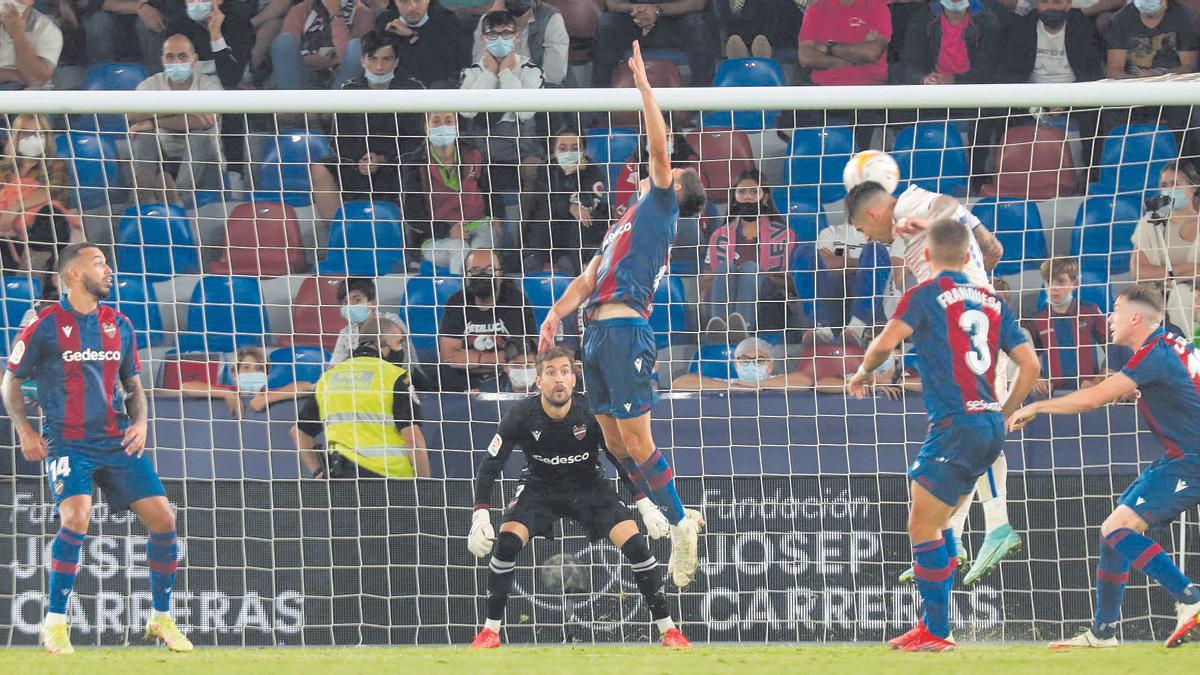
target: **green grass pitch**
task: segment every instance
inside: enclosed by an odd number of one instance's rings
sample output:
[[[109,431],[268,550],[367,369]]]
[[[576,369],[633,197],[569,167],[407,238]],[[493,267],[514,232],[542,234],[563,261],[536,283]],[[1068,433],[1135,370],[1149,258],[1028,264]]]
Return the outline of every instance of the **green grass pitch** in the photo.
[[[918,673],[940,672],[1098,674],[1194,671],[1200,663],[1200,646],[1188,645],[1171,651],[1152,644],[1124,645],[1118,649],[1083,652],[1051,652],[1041,644],[967,645],[949,654],[895,654],[882,645],[778,646],[700,646],[688,652],[671,652],[651,645],[630,647],[505,647],[488,653],[455,647],[413,648],[206,648],[185,656],[149,648],[80,648],[74,656],[50,657],[37,648],[0,649],[0,669],[8,673],[62,673],[70,675],[112,673],[121,675],[254,674],[359,673],[377,675],[385,673],[479,675],[580,675],[594,673],[629,675],[696,675],[702,673],[735,673],[739,675],[762,675],[766,673],[849,673],[855,675]]]

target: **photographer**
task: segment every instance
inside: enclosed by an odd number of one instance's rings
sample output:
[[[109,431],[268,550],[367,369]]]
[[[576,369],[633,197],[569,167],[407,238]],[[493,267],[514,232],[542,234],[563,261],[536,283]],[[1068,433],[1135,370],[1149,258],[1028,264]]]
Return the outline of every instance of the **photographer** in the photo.
[[[1200,168],[1187,160],[1163,168],[1160,177],[1161,194],[1146,199],[1146,212],[1138,223],[1131,240],[1134,246],[1132,269],[1136,280],[1162,282],[1171,277],[1181,283],[1192,284],[1198,275],[1198,260],[1200,252],[1200,240],[1197,235],[1200,224]]]

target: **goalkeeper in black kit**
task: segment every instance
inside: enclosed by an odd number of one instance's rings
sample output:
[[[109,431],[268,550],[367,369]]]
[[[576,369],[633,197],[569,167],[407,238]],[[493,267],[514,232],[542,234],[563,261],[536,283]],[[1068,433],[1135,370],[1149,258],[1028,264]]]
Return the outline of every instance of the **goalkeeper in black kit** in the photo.
[[[575,395],[576,378],[571,355],[556,347],[538,354],[536,384],[541,394],[520,401],[504,416],[478,470],[475,487],[475,508],[467,548],[480,559],[490,553],[486,623],[473,642],[471,648],[495,648],[501,646],[499,631],[512,584],[517,555],[533,536],[551,536],[556,521],[568,517],[581,524],[592,542],[607,536],[629,561],[637,585],[662,636],[662,645],[671,648],[691,648],[687,638],[674,626],[662,588],[664,582],[646,540],[599,465],[600,455],[607,452],[600,427],[581,394]],[[490,503],[494,485],[513,449],[519,446],[527,458],[516,493],[504,512],[498,538],[490,521]],[[651,538],[668,535],[671,529],[664,514],[644,495],[637,492],[619,463],[609,458],[630,490]]]

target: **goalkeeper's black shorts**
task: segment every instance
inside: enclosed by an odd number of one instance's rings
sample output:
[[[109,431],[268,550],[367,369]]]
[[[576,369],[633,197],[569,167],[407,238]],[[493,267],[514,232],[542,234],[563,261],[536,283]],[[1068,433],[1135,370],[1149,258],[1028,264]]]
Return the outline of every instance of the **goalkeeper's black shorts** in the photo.
[[[531,538],[538,536],[553,539],[555,533],[554,526],[561,519],[566,518],[579,522],[592,542],[608,536],[612,528],[620,522],[631,519],[629,509],[619,498],[611,482],[598,476],[596,479],[581,483],[552,484],[534,480],[524,480],[519,484],[515,495],[504,511],[502,522],[518,522],[526,527]]]

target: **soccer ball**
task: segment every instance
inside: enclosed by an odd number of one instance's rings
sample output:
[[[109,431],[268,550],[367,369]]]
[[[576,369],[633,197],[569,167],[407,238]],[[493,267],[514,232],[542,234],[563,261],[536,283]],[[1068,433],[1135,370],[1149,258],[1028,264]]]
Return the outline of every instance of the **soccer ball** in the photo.
[[[898,165],[891,156],[883,152],[875,150],[865,150],[851,156],[843,171],[843,180],[847,191],[864,182],[869,181],[879,183],[889,193],[894,193],[899,184],[900,174]]]
[[[586,568],[575,556],[568,554],[557,554],[548,559],[540,568],[540,580],[545,591],[554,595],[586,592],[588,585],[588,574]]]

